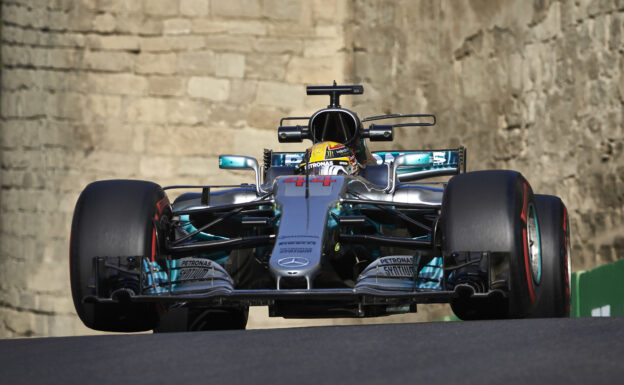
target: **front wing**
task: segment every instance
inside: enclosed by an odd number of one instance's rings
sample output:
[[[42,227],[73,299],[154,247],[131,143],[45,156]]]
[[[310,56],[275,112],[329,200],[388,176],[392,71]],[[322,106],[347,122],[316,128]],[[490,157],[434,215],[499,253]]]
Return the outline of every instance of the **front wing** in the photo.
[[[471,297],[477,299],[506,297],[506,289],[498,284],[508,262],[508,256],[503,253],[465,252],[428,260],[427,264],[421,265],[420,257],[381,257],[363,271],[354,287],[348,288],[338,288],[238,290],[234,288],[233,280],[221,266],[213,261],[197,258],[185,258],[167,261],[167,270],[158,269],[157,264],[140,257],[94,257],[94,295],[84,298],[85,302],[113,303],[118,302],[147,302],[167,304],[199,304],[209,306],[300,306],[316,309],[319,316],[332,316],[321,310],[340,305],[340,309],[351,309],[350,313],[341,311],[339,316],[359,316],[380,315],[378,310],[373,313],[366,310],[383,306],[386,314],[410,311],[419,303],[446,303],[460,297]],[[486,286],[480,288],[470,284],[465,275],[481,274],[473,282],[487,282]]]

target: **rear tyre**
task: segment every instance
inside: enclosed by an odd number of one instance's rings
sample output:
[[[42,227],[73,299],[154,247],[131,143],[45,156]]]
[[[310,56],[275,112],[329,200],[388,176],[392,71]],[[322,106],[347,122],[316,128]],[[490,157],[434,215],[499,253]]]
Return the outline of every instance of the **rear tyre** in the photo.
[[[127,180],[108,180],[90,183],[81,194],[76,205],[73,218],[70,246],[70,275],[72,294],[76,310],[80,318],[87,327],[97,330],[116,332],[133,332],[151,330],[157,325],[159,319],[156,304],[118,303],[86,303],[82,300],[87,296],[94,294],[94,278],[93,257],[142,256],[153,260],[158,256],[160,228],[159,223],[171,217],[169,201],[161,187],[151,182]]]
[[[514,171],[494,170],[467,173],[455,176],[450,180],[444,193],[441,216],[442,248],[445,255],[455,252],[488,252],[505,253],[509,259],[505,282],[498,282],[495,287],[507,293],[507,298],[490,298],[486,300],[479,300],[469,297],[459,297],[451,301],[451,306],[455,314],[461,319],[519,318],[528,316],[534,309],[539,297],[541,277],[541,252],[537,211],[531,187],[521,174]],[[478,291],[483,290],[472,282],[466,282]]]
[[[535,195],[535,199],[539,216],[542,250],[542,276],[543,284],[542,293],[532,317],[544,318],[549,317],[569,317],[570,313],[570,249],[569,224],[566,207],[559,197],[548,195]]]

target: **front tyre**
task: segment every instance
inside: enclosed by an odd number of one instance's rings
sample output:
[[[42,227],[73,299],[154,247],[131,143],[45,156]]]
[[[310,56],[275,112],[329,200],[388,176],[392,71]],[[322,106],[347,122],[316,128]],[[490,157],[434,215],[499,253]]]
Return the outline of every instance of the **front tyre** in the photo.
[[[487,170],[467,173],[455,176],[450,180],[444,193],[440,223],[442,232],[442,248],[445,255],[455,252],[480,252],[503,253],[508,256],[508,265],[504,282],[491,283],[506,293],[506,298],[491,298],[484,300],[462,297],[451,300],[451,308],[460,319],[519,318],[530,315],[539,299],[542,270],[539,223],[535,201],[531,187],[522,175],[516,171],[496,170]]]
[[[157,326],[159,318],[155,304],[119,303],[84,303],[84,297],[94,294],[94,281],[93,258],[98,257],[139,256],[153,260],[158,256],[160,223],[171,216],[171,210],[168,199],[161,187],[151,182],[128,180],[107,180],[90,183],[81,194],[76,205],[73,218],[70,246],[70,277],[73,300],[79,317],[87,327],[97,330],[116,332],[133,332],[151,330]]]

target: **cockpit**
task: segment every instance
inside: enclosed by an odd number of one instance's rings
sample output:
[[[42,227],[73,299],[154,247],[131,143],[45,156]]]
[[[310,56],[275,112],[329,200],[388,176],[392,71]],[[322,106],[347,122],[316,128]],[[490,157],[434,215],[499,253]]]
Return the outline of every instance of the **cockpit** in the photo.
[[[351,145],[356,139],[360,123],[356,115],[352,112],[344,109],[334,108],[330,109],[324,109],[316,112],[310,119],[309,124],[310,135],[314,144],[326,141],[338,142],[347,145]]]

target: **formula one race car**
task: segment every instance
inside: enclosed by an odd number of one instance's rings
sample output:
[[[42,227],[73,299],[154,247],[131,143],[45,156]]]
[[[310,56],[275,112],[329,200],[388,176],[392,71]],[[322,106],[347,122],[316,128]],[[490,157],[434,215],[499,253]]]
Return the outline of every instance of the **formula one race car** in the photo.
[[[528,182],[519,172],[502,170],[466,172],[466,149],[370,152],[365,141],[392,141],[394,127],[430,126],[436,123],[435,115],[421,114],[375,116],[360,120],[355,113],[339,106],[341,94],[363,94],[363,86],[334,86],[307,87],[308,95],[330,95],[330,105],[307,117],[282,118],[278,132],[279,142],[312,141],[313,147],[301,152],[274,152],[266,149],[262,166],[253,157],[220,155],[219,168],[255,171],[255,184],[162,187],[152,182],[129,180],[109,180],[90,183],[80,195],[73,217],[70,256],[72,294],[78,315],[88,328],[111,331],[244,329],[246,325],[249,306],[268,306],[269,315],[291,318],[362,317],[414,312],[418,303],[448,303],[461,320],[522,317],[563,317],[569,315],[570,239],[566,208],[557,196],[534,195]],[[165,192],[175,189],[187,189],[171,204]],[[451,176],[447,182],[422,182],[429,177]],[[391,119],[399,124],[376,124]]]

